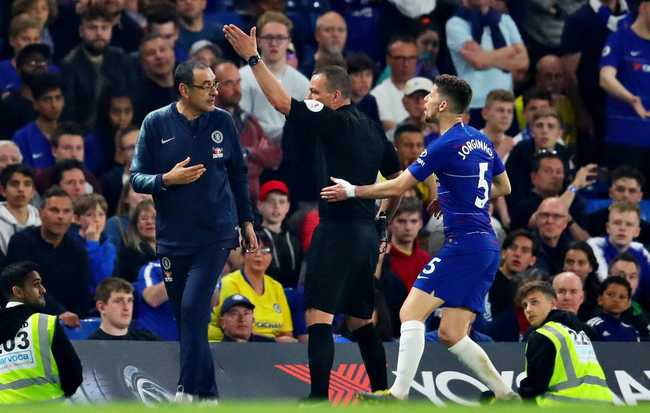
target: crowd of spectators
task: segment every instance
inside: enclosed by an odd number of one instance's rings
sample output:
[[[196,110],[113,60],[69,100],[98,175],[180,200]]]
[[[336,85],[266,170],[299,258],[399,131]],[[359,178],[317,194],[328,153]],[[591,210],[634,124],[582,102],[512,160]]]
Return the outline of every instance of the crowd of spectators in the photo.
[[[250,70],[226,42],[220,27],[233,22],[247,31],[256,26],[260,56],[294,99],[305,99],[312,70],[329,64],[345,67],[352,80],[352,103],[381,126],[399,154],[401,164],[406,169],[439,133],[437,125],[424,122],[424,100],[439,73],[456,74],[471,84],[474,96],[463,121],[487,134],[505,165],[513,188],[510,196],[492,200],[493,225],[502,244],[502,260],[486,302],[486,314],[478,315],[469,334],[484,341],[522,341],[529,324],[513,294],[522,283],[541,279],[553,282],[560,308],[577,313],[593,339],[634,341],[650,339],[650,201],[643,199],[650,191],[650,1],[644,0],[336,0],[138,0],[12,0],[0,5],[0,264],[31,260],[39,265],[46,293],[46,312],[57,315],[68,328],[79,328],[86,317],[101,317],[100,328],[92,339],[178,340],[178,335],[163,281],[170,275],[156,258],[156,210],[150,196],[135,193],[130,185],[130,166],[141,123],[148,113],[176,100],[172,72],[181,61],[200,60],[213,70],[219,83],[216,105],[231,114],[241,139],[260,244],[258,252],[233,251],[216,290],[209,331],[212,341],[306,341],[301,288],[306,267],[311,263],[309,244],[318,221],[315,146],[310,129],[288,121],[268,103]],[[376,267],[376,322],[383,340],[399,340],[399,309],[420,270],[445,242],[442,220],[425,212],[437,191],[434,175],[407,193],[388,226],[389,242]],[[427,324],[431,341],[436,341],[437,314]],[[343,328],[340,342],[352,339]]]

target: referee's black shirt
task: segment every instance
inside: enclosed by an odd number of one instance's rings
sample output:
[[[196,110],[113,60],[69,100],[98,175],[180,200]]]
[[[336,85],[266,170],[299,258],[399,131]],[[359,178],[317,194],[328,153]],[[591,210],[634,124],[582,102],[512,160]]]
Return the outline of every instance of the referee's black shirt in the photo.
[[[319,191],[319,211],[321,219],[352,219],[375,218],[375,200],[354,198],[342,202],[330,203],[320,198],[320,189],[333,184],[329,177],[341,178],[355,185],[369,185],[375,183],[379,170],[385,178],[401,171],[398,155],[394,147],[387,139],[383,130],[353,105],[346,105],[333,110],[314,100],[306,100],[302,102],[292,99],[290,114],[286,118],[306,125],[313,133],[303,139],[316,139],[316,163],[317,187]]]

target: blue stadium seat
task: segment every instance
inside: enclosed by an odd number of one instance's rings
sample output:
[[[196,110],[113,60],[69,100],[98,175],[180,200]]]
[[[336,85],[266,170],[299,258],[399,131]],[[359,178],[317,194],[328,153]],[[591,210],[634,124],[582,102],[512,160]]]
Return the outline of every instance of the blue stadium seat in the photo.
[[[612,202],[612,199],[586,199],[586,212],[590,213],[609,206]],[[639,204],[641,211],[641,215],[644,220],[650,221],[650,200],[642,200]]]
[[[303,298],[304,292],[302,286],[297,289],[285,288],[284,290],[290,309],[294,329],[294,333],[296,336],[301,335],[308,334],[306,325],[304,308],[303,305]]]
[[[61,325],[63,326],[69,339],[72,340],[84,340],[92,333],[98,329],[101,323],[101,318],[97,317],[98,318],[89,318],[80,320],[82,325],[82,328],[71,328],[63,324],[64,323],[60,320]]]
[[[243,27],[243,20],[241,16],[237,12],[233,11],[221,11],[213,13],[204,13],[204,20],[210,22],[220,25],[234,24],[238,27]]]
[[[649,221],[650,221],[650,200],[642,200],[639,204],[639,205],[641,209],[641,215],[644,220]]]
[[[611,204],[612,200],[608,198],[609,199],[586,199],[586,212],[589,213],[596,211],[609,206]]]

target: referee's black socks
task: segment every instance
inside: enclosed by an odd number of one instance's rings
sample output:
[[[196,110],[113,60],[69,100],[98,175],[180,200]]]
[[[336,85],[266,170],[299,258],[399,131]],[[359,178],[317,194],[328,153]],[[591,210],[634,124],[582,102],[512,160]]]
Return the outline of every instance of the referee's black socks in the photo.
[[[385,390],[388,388],[387,383],[387,374],[385,350],[380,337],[376,329],[372,323],[370,323],[352,332],[359,346],[360,352],[364,361],[367,373],[371,383],[372,391]]]
[[[330,372],[332,368],[334,356],[334,343],[331,324],[319,323],[321,324],[314,324],[308,328],[309,337],[308,344],[308,352],[309,366],[311,378],[311,390],[310,399],[328,399],[329,395],[329,386]]]

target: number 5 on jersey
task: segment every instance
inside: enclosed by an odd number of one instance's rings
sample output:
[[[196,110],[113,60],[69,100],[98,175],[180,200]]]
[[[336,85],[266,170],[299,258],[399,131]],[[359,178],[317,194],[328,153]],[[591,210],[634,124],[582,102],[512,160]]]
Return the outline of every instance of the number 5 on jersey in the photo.
[[[434,257],[423,269],[421,272],[424,274],[430,274],[434,272],[435,270],[435,263],[437,263],[441,262],[441,259],[436,257]]]
[[[489,198],[489,187],[488,183],[485,179],[485,174],[488,169],[488,162],[483,162],[479,164],[479,177],[478,188],[484,190],[484,194],[483,198],[476,197],[475,202],[475,206],[481,209],[485,207],[485,205]]]

